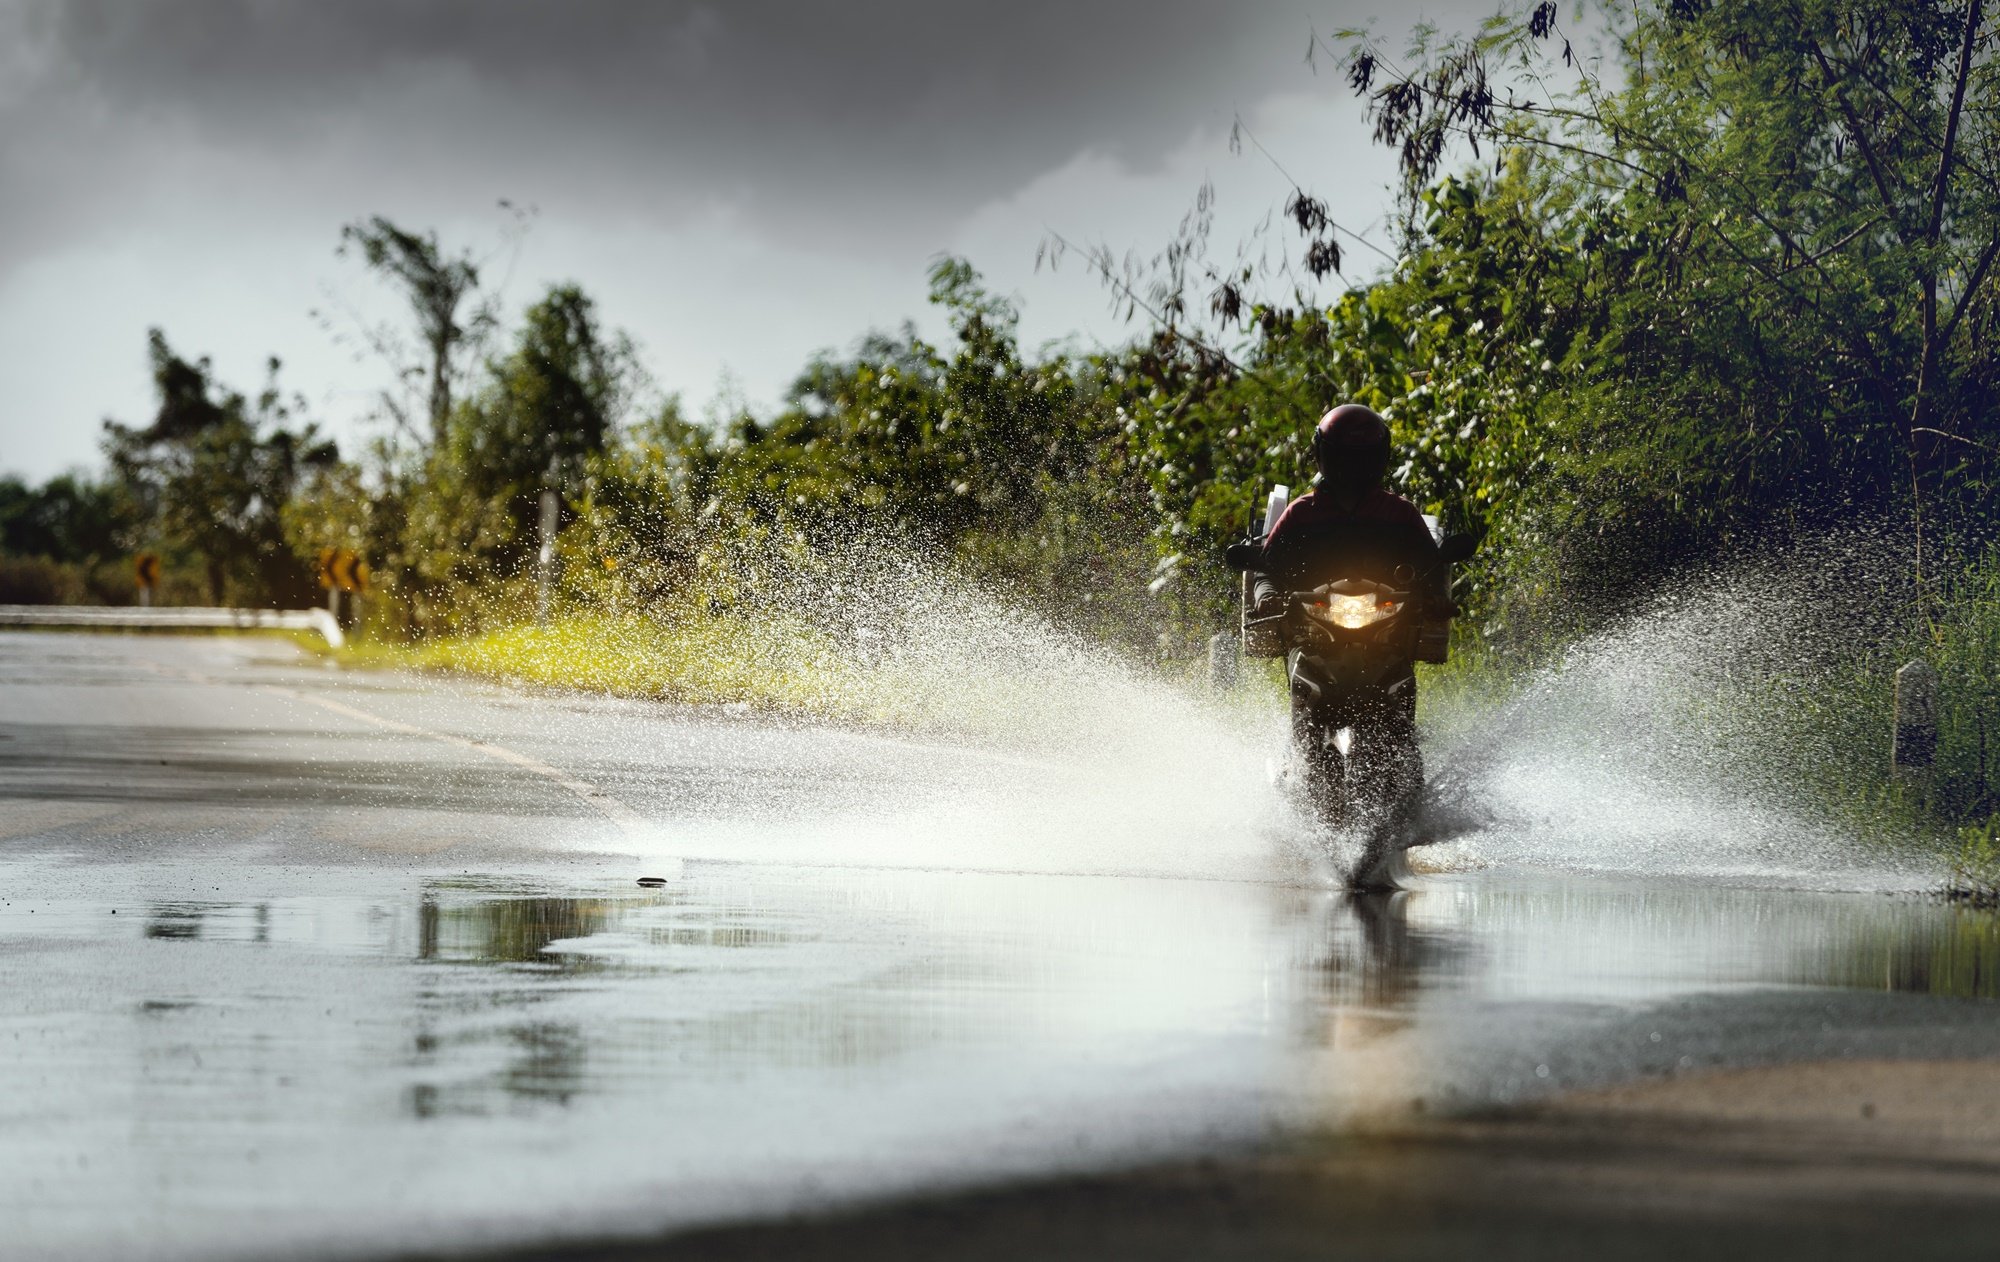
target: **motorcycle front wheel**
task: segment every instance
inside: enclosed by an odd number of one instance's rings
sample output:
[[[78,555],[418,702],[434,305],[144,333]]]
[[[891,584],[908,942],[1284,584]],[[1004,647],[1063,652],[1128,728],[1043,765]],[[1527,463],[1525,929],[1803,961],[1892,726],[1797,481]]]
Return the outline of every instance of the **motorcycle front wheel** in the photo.
[[[1360,856],[1352,874],[1357,877],[1380,868],[1383,859],[1401,850],[1414,819],[1422,794],[1423,768],[1413,723],[1396,710],[1383,706],[1380,713],[1365,711],[1344,725],[1319,708],[1300,706],[1293,713],[1292,763],[1301,802],[1319,827],[1329,835],[1349,835],[1360,842]],[[1349,733],[1345,755],[1337,739],[1343,727]]]

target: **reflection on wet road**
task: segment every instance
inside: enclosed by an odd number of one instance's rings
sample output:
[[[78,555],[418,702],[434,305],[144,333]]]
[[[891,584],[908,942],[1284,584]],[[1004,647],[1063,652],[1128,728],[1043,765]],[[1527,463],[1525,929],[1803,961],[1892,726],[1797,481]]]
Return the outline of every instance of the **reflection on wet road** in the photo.
[[[1568,1086],[1716,1064],[1916,1050],[1991,1053],[2000,1028],[1986,1004],[2000,984],[2000,930],[1992,918],[1909,897],[1642,887],[1529,874],[1437,877],[1404,894],[1363,900],[1272,884],[694,865],[668,888],[638,892],[557,872],[539,878],[328,876],[269,900],[148,898],[168,875],[135,868],[112,898],[10,900],[0,924],[9,982],[0,1042],[0,1202],[30,1242],[55,1251],[191,1253],[337,1241],[351,1249],[531,1238],[577,1222],[639,1229],[880,1190],[1122,1161],[1254,1140],[1267,1128],[1419,1107],[1471,1107]],[[33,882],[46,889],[76,875],[57,867]]]
[[[284,768],[269,769],[250,803],[196,817],[121,784],[83,811],[74,781],[52,805],[3,765],[7,889],[0,897],[0,1216],[14,1250],[30,1256],[258,1256],[289,1249],[341,1255],[510,1243],[792,1210],[855,1197],[1251,1145],[1280,1128],[1521,1100],[1559,1089],[1703,1067],[1812,1057],[2000,1054],[2000,920],[1911,894],[1804,891],[1505,867],[1430,876],[1392,897],[1347,898],[1275,865],[1234,881],[1211,869],[1170,876],[1059,870],[806,863],[797,854],[857,835],[851,820],[820,835],[793,813],[782,853],[647,856],[666,884],[640,889],[637,864],[577,835],[572,803],[540,816],[495,806],[489,839],[422,845],[424,827],[470,829],[464,817],[384,806],[341,817],[340,826],[377,849],[335,848],[305,772],[298,815],[270,814]],[[1214,849],[1268,847],[1251,829]]]

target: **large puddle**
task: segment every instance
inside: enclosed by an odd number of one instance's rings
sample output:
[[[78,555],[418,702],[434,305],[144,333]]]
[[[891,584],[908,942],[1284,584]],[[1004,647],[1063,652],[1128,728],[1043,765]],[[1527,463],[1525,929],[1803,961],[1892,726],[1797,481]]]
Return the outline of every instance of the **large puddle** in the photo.
[[[0,1214],[13,1244],[35,1254],[173,1256],[472,1245],[611,1228],[639,1230],[880,1193],[1243,1145],[1286,1125],[1331,1124],[1419,1107],[1476,1107],[1619,1078],[1799,1057],[2000,1052],[2000,994],[2000,920],[1914,895],[1842,894],[1500,870],[1426,878],[1414,891],[1363,900],[1288,884],[695,863],[655,890],[569,868],[507,876],[273,869],[191,880],[191,866],[98,870],[89,900],[9,896],[0,926]],[[44,892],[75,885],[52,863],[26,884]]]

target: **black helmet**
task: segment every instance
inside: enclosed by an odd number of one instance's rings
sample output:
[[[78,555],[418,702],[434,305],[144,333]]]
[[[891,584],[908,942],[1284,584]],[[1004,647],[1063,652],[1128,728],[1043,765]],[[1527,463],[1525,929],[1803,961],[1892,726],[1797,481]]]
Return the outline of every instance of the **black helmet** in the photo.
[[[1321,418],[1313,438],[1313,453],[1319,469],[1321,484],[1338,493],[1361,494],[1380,487],[1386,475],[1390,456],[1390,429],[1383,417],[1361,404],[1348,403],[1334,407]]]

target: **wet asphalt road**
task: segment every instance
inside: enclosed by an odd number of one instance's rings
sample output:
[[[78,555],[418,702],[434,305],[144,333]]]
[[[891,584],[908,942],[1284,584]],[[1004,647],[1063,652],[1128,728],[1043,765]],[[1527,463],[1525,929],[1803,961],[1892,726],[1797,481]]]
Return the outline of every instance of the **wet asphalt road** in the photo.
[[[1274,1135],[1412,1111],[1471,1111],[1563,1090],[1708,1067],[1844,1057],[2000,1057],[2000,928],[1879,879],[1849,890],[1524,864],[1518,837],[1390,897],[1346,899],[1298,857],[1243,766],[1218,743],[1208,777],[1153,763],[1140,769],[403,676],[329,672],[278,640],[4,634],[0,644],[0,1206],[9,1257],[377,1256],[410,1250],[496,1247],[769,1215],[904,1192],[1246,1149]]]

